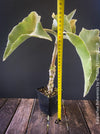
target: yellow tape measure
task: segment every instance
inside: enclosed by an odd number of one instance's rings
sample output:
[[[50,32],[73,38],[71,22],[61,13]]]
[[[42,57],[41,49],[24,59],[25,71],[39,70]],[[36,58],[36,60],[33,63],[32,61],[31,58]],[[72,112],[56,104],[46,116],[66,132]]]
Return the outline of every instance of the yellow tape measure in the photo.
[[[58,54],[58,60],[57,58],[58,62],[58,120],[61,120],[61,108],[62,94],[62,64],[63,50],[63,32],[64,18],[64,0],[57,0],[57,16],[58,14],[57,20],[58,30],[57,28],[58,33],[57,38]]]

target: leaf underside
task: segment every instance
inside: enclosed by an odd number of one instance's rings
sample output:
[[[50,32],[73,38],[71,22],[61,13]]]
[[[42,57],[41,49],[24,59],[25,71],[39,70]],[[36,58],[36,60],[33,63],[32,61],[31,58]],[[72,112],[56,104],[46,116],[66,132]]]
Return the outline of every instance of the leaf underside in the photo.
[[[27,39],[31,37],[36,37],[49,40],[51,41],[52,40],[50,36],[48,35],[46,31],[44,31],[42,26],[40,22],[40,16],[37,16],[39,15],[35,12],[31,12],[27,17],[22,20],[22,22],[21,22],[13,28],[9,35],[8,36],[8,40],[7,44],[3,57],[3,61],[6,60],[7,57],[22,43]]]

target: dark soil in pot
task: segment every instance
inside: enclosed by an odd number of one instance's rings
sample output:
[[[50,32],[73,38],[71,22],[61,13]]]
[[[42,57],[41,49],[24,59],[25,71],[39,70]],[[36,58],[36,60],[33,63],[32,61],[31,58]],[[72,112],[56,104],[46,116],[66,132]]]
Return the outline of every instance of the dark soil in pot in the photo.
[[[39,101],[40,108],[42,112],[50,116],[51,116],[55,113],[57,112],[57,90],[55,87],[54,90],[51,94],[48,94],[48,91],[46,87],[42,87],[42,88],[37,89],[37,93]]]

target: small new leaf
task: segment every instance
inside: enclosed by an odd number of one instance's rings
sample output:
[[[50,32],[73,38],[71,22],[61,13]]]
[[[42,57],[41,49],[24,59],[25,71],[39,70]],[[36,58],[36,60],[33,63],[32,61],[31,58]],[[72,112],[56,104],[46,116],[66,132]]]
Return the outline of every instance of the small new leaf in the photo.
[[[76,9],[74,10],[70,13],[67,15],[68,21],[70,22],[74,15],[75,15],[76,11]]]
[[[71,26],[69,21],[68,20],[67,15],[64,15],[64,30],[70,32],[71,32]],[[53,18],[52,30],[57,31],[57,15],[55,15],[54,20]]]
[[[73,17],[76,11],[77,10],[73,10],[70,14],[66,15],[64,15],[64,30],[68,32],[70,32],[74,31],[75,33],[76,30],[76,26],[75,25],[76,19],[75,21],[71,21],[71,20]],[[53,19],[52,30],[57,31],[57,14],[56,16],[53,12],[52,17]]]
[[[22,43],[27,39],[31,37],[36,37],[49,40],[51,41],[52,40],[51,38],[43,28],[40,22],[40,16],[35,12],[31,12],[27,17],[22,20],[22,22],[21,22],[13,28],[9,35],[8,36],[8,40],[7,44],[3,57],[3,61],[6,60],[7,57]]]

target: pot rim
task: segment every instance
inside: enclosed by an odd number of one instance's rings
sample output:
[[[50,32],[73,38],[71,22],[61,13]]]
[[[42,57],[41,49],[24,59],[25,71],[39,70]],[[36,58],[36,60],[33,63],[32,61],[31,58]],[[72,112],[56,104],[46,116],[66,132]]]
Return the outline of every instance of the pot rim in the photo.
[[[45,95],[41,92],[40,93],[39,89],[46,87],[44,86],[42,87],[36,89],[34,89],[45,97],[50,98],[52,98],[58,96],[58,94],[53,96],[49,97]]]

